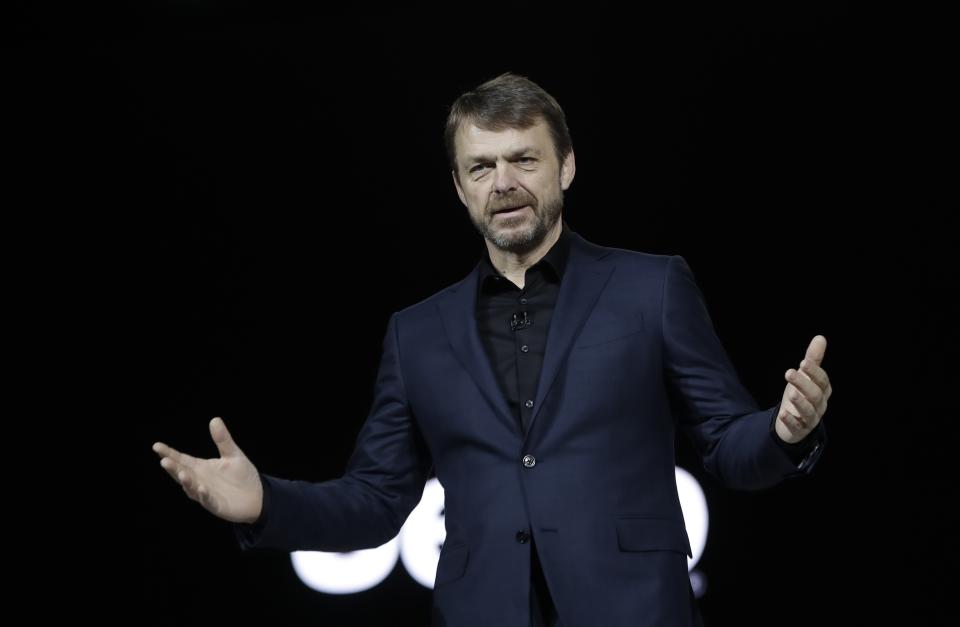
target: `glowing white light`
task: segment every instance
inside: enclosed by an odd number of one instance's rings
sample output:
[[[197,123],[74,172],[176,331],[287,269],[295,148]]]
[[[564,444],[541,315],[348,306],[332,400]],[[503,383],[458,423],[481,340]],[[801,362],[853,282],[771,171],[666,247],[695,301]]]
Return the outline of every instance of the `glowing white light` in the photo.
[[[399,557],[412,578],[425,587],[433,588],[441,546],[446,536],[443,513],[444,503],[444,490],[436,478],[427,482],[420,502],[410,515],[397,537],[377,548],[346,553],[299,551],[290,554],[295,572],[306,585],[318,591],[333,594],[347,594],[359,592],[375,587],[391,573]],[[682,510],[693,556],[688,559],[688,570],[692,570],[702,555],[706,543],[709,519],[704,492],[694,477],[682,468],[676,467],[676,481]]]
[[[693,569],[694,565],[698,562],[705,548],[709,523],[709,518],[705,496],[701,486],[691,474],[680,467],[676,467],[675,472],[678,492],[687,532],[691,547],[692,557],[688,558],[688,571]]]
[[[408,573],[419,583],[428,588],[433,588],[440,554],[440,547],[446,536],[444,512],[444,490],[437,479],[433,478],[427,482],[421,501],[408,518],[399,535],[400,541],[400,557]]]
[[[300,551],[291,553],[291,560],[296,574],[308,586],[319,591],[332,594],[349,594],[363,591],[375,587],[388,576],[395,566],[399,551],[399,539],[395,538],[377,548],[344,553],[338,552]]]

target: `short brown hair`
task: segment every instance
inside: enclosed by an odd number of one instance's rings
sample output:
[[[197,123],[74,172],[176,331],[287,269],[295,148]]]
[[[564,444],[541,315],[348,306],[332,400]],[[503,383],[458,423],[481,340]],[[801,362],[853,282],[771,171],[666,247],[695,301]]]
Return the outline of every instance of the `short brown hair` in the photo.
[[[552,96],[528,78],[507,72],[482,84],[473,90],[464,93],[452,104],[447,118],[444,136],[449,162],[452,169],[457,173],[455,136],[461,124],[469,122],[485,130],[498,131],[514,128],[526,129],[536,124],[541,118],[546,121],[552,138],[558,160],[561,164],[573,147],[563,110]]]

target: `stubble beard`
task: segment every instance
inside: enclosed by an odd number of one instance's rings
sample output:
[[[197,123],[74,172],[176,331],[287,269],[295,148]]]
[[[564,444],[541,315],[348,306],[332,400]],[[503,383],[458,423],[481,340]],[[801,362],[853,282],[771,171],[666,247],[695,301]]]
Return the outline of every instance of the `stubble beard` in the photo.
[[[533,200],[527,203],[533,214],[532,220],[527,214],[508,218],[498,218],[491,214],[486,214],[481,221],[474,219],[475,226],[484,238],[500,250],[516,254],[525,254],[535,249],[545,238],[558,221],[563,206],[562,194],[540,206]],[[524,228],[515,228],[525,222],[529,224]]]

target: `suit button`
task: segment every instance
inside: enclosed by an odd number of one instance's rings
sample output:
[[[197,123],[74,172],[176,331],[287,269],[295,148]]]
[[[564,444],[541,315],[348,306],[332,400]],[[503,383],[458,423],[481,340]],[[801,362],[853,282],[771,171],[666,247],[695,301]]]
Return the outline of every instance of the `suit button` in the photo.
[[[531,468],[535,466],[536,460],[534,456],[530,455],[525,455],[522,459],[522,464],[527,468]]]
[[[525,403],[525,407],[530,408],[532,408],[534,404],[534,401],[532,400],[527,400]]]
[[[530,539],[530,534],[526,531],[519,531],[516,535],[516,541],[521,544],[527,543]]]

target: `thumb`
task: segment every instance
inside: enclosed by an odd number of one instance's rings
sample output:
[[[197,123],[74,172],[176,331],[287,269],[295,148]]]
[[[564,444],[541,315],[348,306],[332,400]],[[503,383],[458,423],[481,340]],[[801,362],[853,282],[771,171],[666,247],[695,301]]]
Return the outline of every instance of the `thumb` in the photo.
[[[209,427],[212,438],[216,444],[219,452],[222,457],[227,457],[236,455],[241,452],[233,440],[223,421],[220,417],[215,417],[210,422]]]
[[[811,362],[818,366],[821,364],[824,357],[827,344],[826,338],[822,335],[818,335],[813,338],[806,351],[805,358],[806,362]]]

